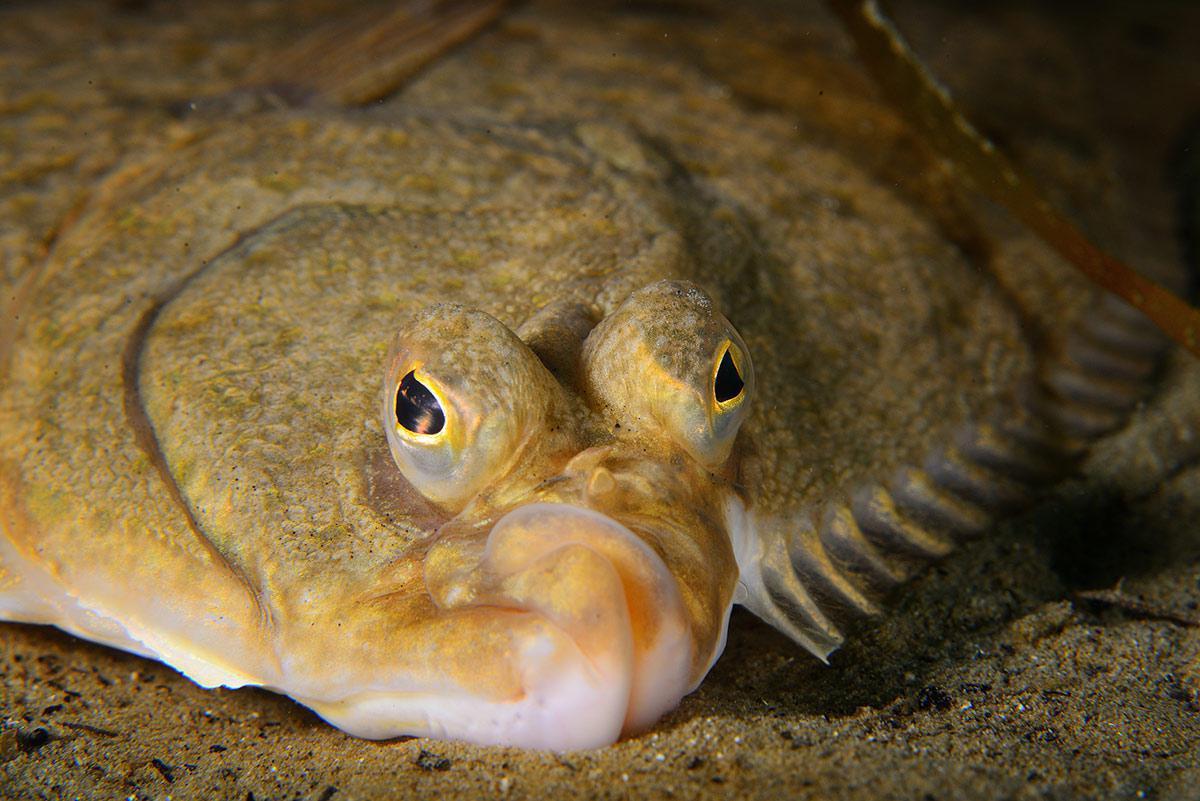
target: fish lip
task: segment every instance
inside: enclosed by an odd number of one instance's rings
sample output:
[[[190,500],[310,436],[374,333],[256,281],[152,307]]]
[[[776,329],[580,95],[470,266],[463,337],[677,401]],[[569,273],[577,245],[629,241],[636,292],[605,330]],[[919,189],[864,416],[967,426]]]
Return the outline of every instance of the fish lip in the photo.
[[[570,503],[534,501],[512,508],[489,525],[476,523],[487,538],[472,537],[478,545],[459,552],[454,544],[446,546],[466,559],[446,574],[435,573],[431,587],[435,603],[448,613],[495,611],[498,636],[511,636],[510,668],[517,676],[514,695],[483,695],[465,678],[400,687],[384,682],[336,696],[315,697],[310,693],[289,693],[334,724],[358,736],[379,739],[412,734],[561,751],[601,747],[650,726],[694,688],[693,667],[694,641],[678,581],[661,556],[630,528],[598,510]]]
[[[530,560],[578,545],[592,550],[609,561],[621,578],[634,651],[628,712],[624,727],[626,731],[644,728],[677,704],[684,694],[694,687],[690,674],[695,644],[679,582],[657,551],[631,528],[610,515],[590,507],[569,503],[536,501],[516,507],[497,520],[490,531],[482,562],[494,569],[505,569],[496,557],[508,529],[532,526],[533,537],[525,542],[518,559]],[[583,521],[585,525],[572,528],[570,524]]]

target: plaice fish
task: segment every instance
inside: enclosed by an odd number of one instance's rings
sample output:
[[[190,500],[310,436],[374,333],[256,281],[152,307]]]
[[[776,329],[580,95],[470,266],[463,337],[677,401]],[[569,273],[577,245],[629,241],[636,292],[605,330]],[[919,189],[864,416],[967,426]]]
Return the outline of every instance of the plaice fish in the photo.
[[[561,749],[596,746],[649,725],[699,682],[720,651],[731,604],[740,601],[822,658],[841,642],[841,616],[874,613],[884,592],[1028,495],[1136,402],[1159,342],[1152,329],[1116,304],[1060,310],[1000,291],[930,219],[831,146],[798,140],[786,115],[747,112],[710,79],[635,40],[613,61],[611,39],[571,16],[542,11],[440,63],[380,109],[261,111],[197,126],[186,141],[117,171],[63,232],[21,296],[0,405],[3,617],[47,624],[165,661],[204,685],[261,685],[289,694],[349,732],[370,737],[418,734]],[[1081,317],[1065,356],[1042,357],[1027,336],[1026,316],[1065,332]],[[1058,286],[1074,286],[1043,249],[1013,233],[998,250],[1044,264]],[[575,42],[559,60],[538,58],[545,41]]]

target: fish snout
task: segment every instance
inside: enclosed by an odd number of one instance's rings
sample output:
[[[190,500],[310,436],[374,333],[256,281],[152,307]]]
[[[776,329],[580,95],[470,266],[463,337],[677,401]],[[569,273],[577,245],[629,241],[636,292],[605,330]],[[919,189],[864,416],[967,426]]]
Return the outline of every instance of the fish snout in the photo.
[[[511,725],[526,727],[528,731],[505,733],[499,740],[562,750],[600,746],[649,725],[676,705],[691,688],[695,646],[679,585],[661,557],[630,529],[604,514],[574,505],[538,502],[521,506],[500,518],[492,527],[481,549],[448,542],[433,549],[426,564],[426,583],[437,604],[446,609],[477,607],[506,610],[496,618],[496,626],[506,625],[514,611],[545,620],[547,633],[533,635],[514,652],[515,669],[522,678],[524,711],[512,715]],[[592,476],[603,484],[603,472]]]

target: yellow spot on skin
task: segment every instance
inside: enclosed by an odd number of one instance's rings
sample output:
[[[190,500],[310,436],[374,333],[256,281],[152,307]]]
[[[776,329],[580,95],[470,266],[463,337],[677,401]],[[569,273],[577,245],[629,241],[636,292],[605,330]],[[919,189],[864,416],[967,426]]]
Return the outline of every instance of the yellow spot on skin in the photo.
[[[141,211],[136,207],[129,207],[121,212],[118,216],[116,222],[117,228],[121,230],[132,230],[146,223]]]
[[[438,188],[437,181],[429,175],[421,174],[414,174],[405,176],[401,179],[400,183],[403,188],[430,192],[435,192]]]
[[[258,178],[259,185],[265,188],[282,193],[289,193],[297,190],[303,185],[303,181],[297,176],[283,173],[275,173],[271,175]]]
[[[452,257],[455,262],[460,265],[466,267],[472,267],[477,266],[480,262],[480,254],[478,250],[472,249],[466,249],[464,250],[457,250],[453,252]]]
[[[295,119],[290,121],[289,126],[289,131],[292,136],[299,137],[303,137],[307,135],[312,128],[312,124],[309,120]]]

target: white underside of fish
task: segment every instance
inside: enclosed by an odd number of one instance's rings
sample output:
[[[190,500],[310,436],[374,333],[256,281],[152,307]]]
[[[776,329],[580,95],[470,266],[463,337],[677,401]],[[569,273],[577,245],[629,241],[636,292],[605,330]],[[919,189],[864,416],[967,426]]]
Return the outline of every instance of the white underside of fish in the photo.
[[[307,676],[288,673],[286,654],[280,654],[281,674],[276,677],[254,675],[239,669],[235,652],[226,663],[196,655],[200,649],[170,630],[133,628],[127,621],[133,617],[97,598],[81,598],[69,592],[45,570],[20,554],[6,538],[0,537],[0,620],[55,626],[79,637],[165,663],[206,688],[258,686],[290,696],[348,733],[369,739],[422,736],[562,751],[592,748],[611,744],[623,734],[646,729],[696,687],[723,651],[732,602],[725,608],[721,634],[701,676],[689,682],[691,637],[680,620],[669,615],[652,647],[634,656],[631,636],[623,649],[619,644],[598,653],[585,653],[567,631],[552,625],[543,637],[525,639],[514,658],[525,691],[517,698],[497,700],[485,698],[461,686],[424,687],[397,675],[394,686],[326,693]],[[632,533],[604,517],[606,529],[636,544],[647,556],[650,570],[673,583],[665,565]],[[532,504],[520,510],[521,515],[535,514],[556,505]],[[571,513],[604,518],[590,511],[570,509]],[[566,538],[562,546],[579,545]],[[180,620],[180,632],[188,627]]]

